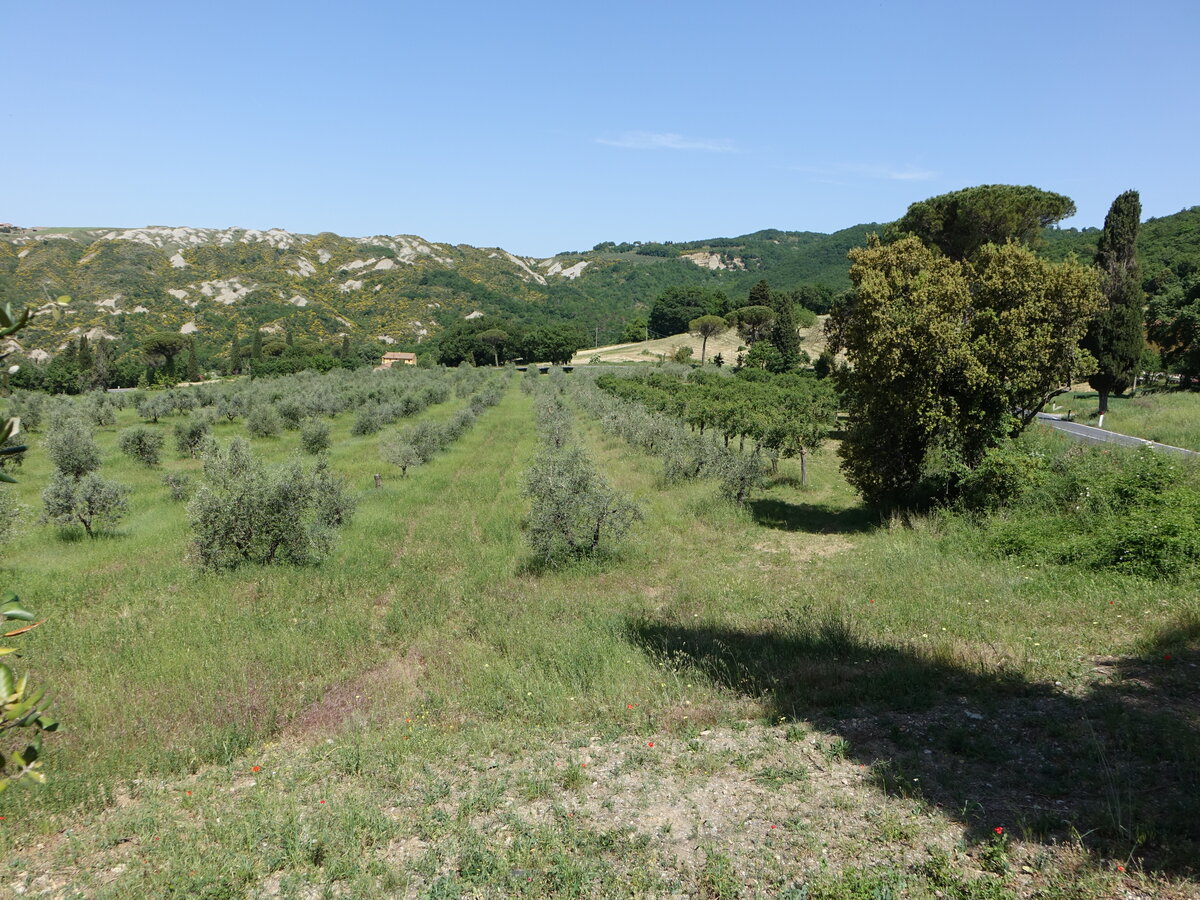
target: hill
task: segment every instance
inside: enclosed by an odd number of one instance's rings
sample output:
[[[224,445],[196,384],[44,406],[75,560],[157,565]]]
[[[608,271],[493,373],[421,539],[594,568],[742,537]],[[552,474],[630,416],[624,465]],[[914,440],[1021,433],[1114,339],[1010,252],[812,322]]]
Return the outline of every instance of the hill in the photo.
[[[837,288],[845,285],[845,254],[873,226],[859,226],[829,235],[806,232],[763,231],[737,238],[664,245],[602,245],[589,252],[565,252],[546,259],[521,257],[502,249],[433,243],[411,235],[356,237],[296,234],[279,229],[215,229],[155,226],[131,229],[83,228],[19,229],[0,235],[0,294],[16,305],[29,305],[44,313],[22,336],[22,347],[37,358],[57,352],[69,339],[85,333],[94,339],[138,339],[162,330],[196,335],[203,340],[225,343],[235,332],[292,330],[325,339],[342,334],[399,346],[416,346],[450,322],[478,311],[534,323],[569,320],[611,341],[634,311],[645,308],[666,287],[679,284],[716,285],[735,297],[764,277],[781,286],[824,281]]]
[[[346,334],[356,341],[412,350],[452,322],[479,312],[533,325],[567,321],[581,326],[600,346],[618,339],[627,320],[646,310],[662,289],[679,284],[719,288],[735,299],[747,296],[751,285],[764,278],[779,289],[822,283],[835,292],[848,287],[846,253],[882,226],[863,224],[829,234],[768,229],[737,237],[666,243],[602,243],[587,251],[567,251],[548,258],[522,257],[503,249],[436,243],[411,235],[354,237],[234,228],[221,229],[156,226],[137,228],[10,228],[0,233],[0,299],[54,314],[39,316],[14,348],[40,360],[57,352],[78,335],[130,345],[158,331],[192,334],[209,350],[227,345],[234,333],[294,331],[327,341]],[[1146,274],[1186,258],[1200,259],[1200,206],[1146,222],[1140,247]],[[1042,253],[1052,258],[1093,255],[1099,230],[1048,229]]]

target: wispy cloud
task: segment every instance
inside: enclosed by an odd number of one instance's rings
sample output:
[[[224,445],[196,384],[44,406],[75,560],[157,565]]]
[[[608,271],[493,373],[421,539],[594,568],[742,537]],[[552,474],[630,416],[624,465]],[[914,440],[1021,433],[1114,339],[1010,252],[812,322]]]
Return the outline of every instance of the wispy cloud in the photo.
[[[630,149],[657,150],[678,150],[726,153],[737,152],[737,148],[732,141],[719,139],[691,138],[675,133],[627,132],[616,138],[597,138],[596,142],[605,145]]]
[[[884,164],[869,164],[839,163],[834,165],[814,167],[810,166],[796,166],[794,170],[823,178],[845,178],[852,177],[899,181],[926,181],[937,177],[937,172],[912,166],[899,166]]]

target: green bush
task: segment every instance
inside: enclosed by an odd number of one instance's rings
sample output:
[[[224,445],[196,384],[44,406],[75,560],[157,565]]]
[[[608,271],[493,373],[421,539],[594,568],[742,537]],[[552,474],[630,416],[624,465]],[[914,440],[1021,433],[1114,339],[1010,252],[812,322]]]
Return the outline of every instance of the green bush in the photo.
[[[316,455],[329,449],[331,445],[330,428],[326,422],[315,419],[308,419],[301,424],[299,434],[300,445],[305,452]]]
[[[93,471],[77,479],[58,470],[42,494],[46,519],[62,525],[80,524],[89,538],[94,538],[98,530],[116,525],[124,516],[128,509],[127,498],[129,491],[127,487],[104,479]]]
[[[207,414],[201,412],[192,415],[174,426],[174,434],[176,447],[180,454],[192,457],[198,456],[205,442],[211,432],[211,420]]]
[[[1040,487],[1044,480],[1045,458],[1043,454],[1019,442],[1009,442],[986,452],[980,465],[966,474],[958,483],[959,501],[965,509],[982,512],[1012,506],[1030,492]]]
[[[260,404],[251,409],[246,418],[246,431],[253,437],[260,438],[277,437],[283,429],[283,422],[280,416],[272,405]]]
[[[384,418],[378,405],[365,406],[359,410],[351,427],[351,434],[355,436],[365,436],[377,433],[384,427]]]
[[[1073,447],[1048,456],[1033,441],[995,451],[963,483],[963,507],[989,513],[982,526],[985,542],[1000,554],[1056,564],[1070,564],[1118,571],[1147,578],[1177,578],[1194,571],[1200,560],[1200,469],[1193,463],[1147,449],[1128,451]]]
[[[79,419],[71,417],[60,417],[53,422],[45,440],[45,448],[48,456],[57,471],[73,478],[80,478],[98,469],[101,462],[99,450],[93,438],[91,429]]]
[[[532,502],[525,526],[525,535],[536,557],[540,562],[551,565],[571,559],[608,552],[641,516],[637,507],[617,492],[594,470],[582,449],[576,446],[544,448],[525,475],[524,495]]]
[[[232,569],[247,563],[313,564],[321,560],[331,549],[337,528],[348,520],[354,506],[340,480],[322,463],[308,471],[297,460],[269,469],[255,458],[246,440],[236,439],[225,449],[210,443],[204,457],[205,479],[188,508],[196,558],[205,568]]]
[[[189,500],[193,494],[194,488],[191,476],[185,473],[168,473],[163,476],[163,483],[167,486],[170,498],[176,502],[183,502]]]
[[[158,466],[160,459],[160,454],[164,444],[164,437],[162,433],[153,429],[142,426],[134,426],[123,430],[118,435],[118,446],[121,452],[149,467]]]
[[[413,444],[399,435],[381,441],[379,455],[387,462],[400,468],[402,477],[406,477],[408,468],[420,465],[424,460],[421,454]]]

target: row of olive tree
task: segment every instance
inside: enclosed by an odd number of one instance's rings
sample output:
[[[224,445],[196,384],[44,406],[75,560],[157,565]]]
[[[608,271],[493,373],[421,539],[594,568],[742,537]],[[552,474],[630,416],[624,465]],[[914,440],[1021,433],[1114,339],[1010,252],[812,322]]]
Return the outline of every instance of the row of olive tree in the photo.
[[[535,409],[541,448],[525,475],[524,492],[531,504],[524,526],[524,534],[539,564],[553,566],[577,559],[610,553],[641,515],[637,505],[615,490],[595,468],[571,432],[571,414],[566,405],[560,383],[548,382],[535,398]]]
[[[503,396],[506,382],[497,379],[492,379],[481,385],[478,391],[472,395],[466,408],[459,411],[444,422],[421,422],[386,436],[380,443],[379,450],[381,458],[401,469],[401,477],[406,477],[409,469],[424,464],[456,441],[472,427],[480,414],[487,409],[497,404]]]
[[[647,407],[641,400],[612,394],[585,380],[576,381],[573,394],[580,406],[599,420],[607,432],[616,434],[631,444],[660,457],[663,462],[663,479],[669,483],[695,478],[715,478],[723,495],[738,504],[745,503],[753,490],[761,484],[767,469],[764,455],[756,452],[744,453],[718,438],[713,432],[701,433],[673,416]]]

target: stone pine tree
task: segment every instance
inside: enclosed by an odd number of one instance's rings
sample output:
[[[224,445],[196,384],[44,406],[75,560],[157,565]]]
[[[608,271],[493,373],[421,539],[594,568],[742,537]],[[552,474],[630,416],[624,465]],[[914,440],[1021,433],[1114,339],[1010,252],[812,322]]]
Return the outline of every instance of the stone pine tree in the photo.
[[[789,292],[776,291],[771,293],[771,308],[776,312],[769,336],[769,340],[779,352],[780,358],[779,365],[782,371],[790,371],[796,369],[803,359],[793,296]]]
[[[1143,299],[1135,253],[1141,210],[1139,193],[1132,190],[1120,194],[1110,207],[1099,242],[1095,262],[1100,271],[1105,304],[1090,326],[1082,345],[1096,358],[1098,367],[1087,381],[1099,393],[1099,413],[1107,413],[1110,393],[1122,394],[1132,384],[1145,346]]]
[[[707,315],[692,320],[689,324],[689,332],[702,337],[702,350],[700,362],[702,366],[705,361],[707,340],[722,333],[728,329],[728,325],[724,318],[712,315]]]

